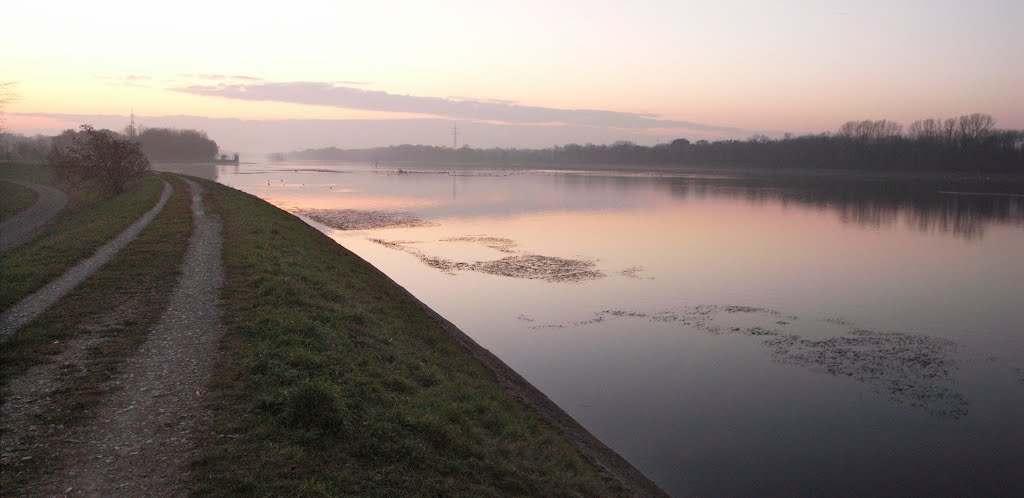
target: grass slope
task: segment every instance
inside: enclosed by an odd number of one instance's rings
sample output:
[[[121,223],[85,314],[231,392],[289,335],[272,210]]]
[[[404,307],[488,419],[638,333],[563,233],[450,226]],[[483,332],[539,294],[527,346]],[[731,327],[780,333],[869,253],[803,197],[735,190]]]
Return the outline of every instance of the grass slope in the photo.
[[[226,282],[222,300],[226,332],[212,393],[215,425],[194,465],[196,495],[517,495],[602,496],[622,493],[536,415],[526,409],[495,381],[494,376],[408,297],[364,261],[294,217],[253,196],[207,181],[212,207],[224,221]]]
[[[38,162],[22,161],[0,161],[0,179],[13,179],[54,186],[57,184],[57,177],[55,168]]]
[[[140,235],[117,254],[113,260],[44,314],[0,343],[0,391],[6,401],[11,380],[35,365],[51,361],[67,347],[68,341],[88,335],[96,336],[83,363],[71,368],[60,367],[52,405],[32,419],[38,429],[22,441],[19,457],[0,471],[0,487],[5,495],[23,495],[56,461],[54,449],[67,431],[89,415],[105,393],[104,383],[113,377],[123,363],[144,340],[147,333],[158,321],[165,308],[178,277],[180,265],[191,233],[190,197],[187,185],[181,179],[171,179],[175,190],[164,209]]]
[[[0,290],[0,311],[8,308],[60,275],[114,237],[155,205],[164,185],[156,175],[146,175],[134,181],[125,193],[111,197],[91,196],[84,192],[72,193],[73,206],[67,208],[52,221],[46,231],[33,240],[11,251],[0,256],[0,280],[4,283]]]
[[[5,219],[34,204],[38,195],[31,189],[15,184],[3,181],[0,181],[0,221],[6,220]]]

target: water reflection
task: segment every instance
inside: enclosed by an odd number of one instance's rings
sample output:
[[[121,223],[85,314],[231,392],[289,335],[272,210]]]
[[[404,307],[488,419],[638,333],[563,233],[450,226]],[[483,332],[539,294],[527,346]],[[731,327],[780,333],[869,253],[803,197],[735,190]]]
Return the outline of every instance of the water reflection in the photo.
[[[903,226],[925,233],[949,234],[962,239],[980,239],[993,224],[1024,226],[1024,179],[912,179],[897,177],[882,179],[835,175],[742,176],[738,175],[509,170],[505,171],[447,171],[433,167],[401,169],[374,169],[358,165],[339,167],[285,167],[281,169],[257,168],[240,173],[269,175],[264,196],[281,206],[326,209],[415,209],[418,215],[429,218],[460,216],[503,216],[532,212],[561,211],[606,211],[610,209],[648,208],[660,202],[690,199],[741,199],[754,206],[777,204],[784,207],[807,208],[831,212],[845,223],[869,229],[887,229]],[[207,177],[214,170],[187,166],[173,170]],[[343,189],[358,184],[357,191]],[[223,174],[239,174],[226,170],[222,167]]]
[[[927,181],[895,178],[883,180],[843,177],[811,176],[789,176],[774,178],[711,176],[626,176],[565,173],[557,182],[568,189],[602,190],[615,189],[627,193],[654,182],[678,198],[694,197],[699,199],[719,197],[741,199],[752,205],[778,203],[785,207],[796,205],[834,212],[843,222],[867,228],[891,228],[901,223],[920,232],[951,234],[959,238],[972,239],[983,237],[986,225],[994,224],[1024,225],[1024,183],[1017,181]]]

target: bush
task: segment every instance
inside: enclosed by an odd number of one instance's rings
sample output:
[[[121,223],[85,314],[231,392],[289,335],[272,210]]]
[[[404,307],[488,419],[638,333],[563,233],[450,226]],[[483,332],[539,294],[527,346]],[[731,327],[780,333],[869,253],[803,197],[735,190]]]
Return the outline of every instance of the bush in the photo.
[[[88,125],[82,125],[79,132],[74,134],[60,146],[55,145],[51,157],[61,175],[67,180],[74,182],[94,180],[98,182],[106,189],[114,193],[124,192],[129,181],[135,176],[149,169],[149,162],[138,143],[128,140],[109,130],[96,130]]]

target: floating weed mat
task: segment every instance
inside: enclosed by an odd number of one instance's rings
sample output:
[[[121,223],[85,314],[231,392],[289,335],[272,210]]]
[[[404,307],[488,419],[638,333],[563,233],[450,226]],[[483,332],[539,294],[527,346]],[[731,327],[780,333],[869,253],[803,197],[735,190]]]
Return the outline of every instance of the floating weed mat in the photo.
[[[645,274],[645,268],[641,266],[631,266],[617,272],[617,274],[623,277],[636,280],[654,280],[654,277]]]
[[[515,278],[533,279],[556,283],[576,283],[605,277],[604,273],[598,269],[594,261],[583,259],[574,259],[521,253],[515,249],[517,245],[513,240],[505,238],[480,236],[468,236],[442,239],[441,242],[475,242],[509,255],[498,260],[467,262],[428,255],[416,248],[409,246],[415,243],[411,241],[391,241],[374,238],[368,240],[389,248],[402,251],[417,257],[424,264],[450,274],[462,271],[471,271],[493,275]]]
[[[518,244],[513,240],[508,238],[477,235],[447,238],[440,241],[444,242],[465,242],[478,243],[495,250],[508,254],[516,254],[520,252],[516,248]]]
[[[937,417],[957,419],[967,415],[969,403],[963,394],[954,389],[958,362],[955,356],[957,345],[952,340],[908,333],[874,330],[860,327],[848,320],[826,318],[821,321],[845,329],[836,337],[806,338],[787,330],[798,317],[767,308],[739,306],[702,305],[652,313],[624,310],[603,310],[586,319],[572,322],[542,324],[527,315],[519,315],[517,319],[532,324],[528,327],[534,330],[585,326],[615,319],[637,319],[688,326],[705,333],[720,335],[731,334],[758,337],[774,361],[783,364],[800,366],[815,372],[852,379],[870,386],[877,393],[885,393],[896,404],[919,408]],[[734,316],[740,316],[746,324],[736,327]]]
[[[431,226],[436,225],[411,213],[403,211],[387,211],[344,209],[298,209],[291,211],[295,214],[306,216],[313,220],[333,228],[341,230],[362,230],[392,228],[409,228]]]
[[[597,279],[605,276],[592,261],[536,255],[519,255],[502,258],[494,261],[477,262],[465,265],[466,269],[489,274],[517,278],[538,279],[550,282],[578,282]]]

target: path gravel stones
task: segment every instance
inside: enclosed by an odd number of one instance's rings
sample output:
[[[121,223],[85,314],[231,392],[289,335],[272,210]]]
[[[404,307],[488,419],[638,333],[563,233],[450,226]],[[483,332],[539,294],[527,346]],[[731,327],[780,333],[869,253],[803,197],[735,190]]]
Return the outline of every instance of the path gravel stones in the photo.
[[[203,207],[201,186],[188,180],[192,195],[193,230],[184,259],[181,276],[161,320],[132,359],[127,362],[123,374],[113,381],[114,391],[98,409],[93,421],[67,440],[80,441],[65,450],[60,468],[50,483],[40,489],[44,495],[128,496],[178,496],[187,494],[189,479],[188,465],[194,453],[196,432],[209,422],[211,416],[204,408],[203,395],[210,376],[222,331],[217,301],[223,281],[221,225],[219,220],[208,216]]]
[[[8,251],[32,239],[41,227],[48,222],[68,204],[68,197],[64,192],[52,187],[29,182],[5,179],[5,181],[26,187],[35,191],[38,195],[36,202],[31,206],[0,223],[0,253]]]
[[[155,206],[122,232],[97,250],[94,254],[83,260],[59,277],[12,307],[0,315],[0,341],[35,318],[71,291],[87,278],[111,260],[117,252],[130,242],[160,213],[173,191],[172,187],[165,181],[163,191],[159,200]]]

